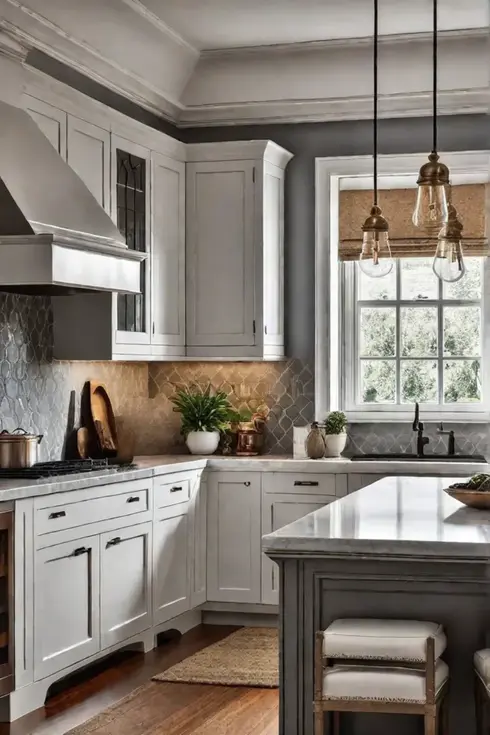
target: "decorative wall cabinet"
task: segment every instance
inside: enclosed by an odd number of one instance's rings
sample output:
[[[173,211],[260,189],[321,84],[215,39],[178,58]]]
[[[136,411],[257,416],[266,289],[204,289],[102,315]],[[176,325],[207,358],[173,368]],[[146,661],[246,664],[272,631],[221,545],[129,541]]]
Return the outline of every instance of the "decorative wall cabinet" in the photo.
[[[187,355],[194,358],[211,359],[281,359],[284,355],[284,287],[283,283],[284,235],[284,179],[286,166],[293,155],[270,141],[187,145],[187,234],[186,247],[187,269]]]

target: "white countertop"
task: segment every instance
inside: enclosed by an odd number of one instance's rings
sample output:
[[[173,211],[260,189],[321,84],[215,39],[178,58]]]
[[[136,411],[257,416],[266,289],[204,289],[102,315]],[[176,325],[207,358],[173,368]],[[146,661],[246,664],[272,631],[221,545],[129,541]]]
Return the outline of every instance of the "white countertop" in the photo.
[[[275,532],[263,537],[263,551],[280,556],[327,555],[376,555],[435,557],[490,558],[490,512],[476,510],[468,508],[445,493],[443,489],[454,482],[455,478],[388,477],[334,502]]]
[[[306,459],[295,459],[289,456],[279,456],[267,455],[252,457],[220,456],[200,457],[187,455],[140,456],[135,458],[136,468],[119,470],[113,469],[35,480],[11,479],[0,480],[0,502],[75,490],[101,485],[139,479],[176,471],[183,471],[206,468],[211,471],[221,470],[289,472],[320,474],[324,473],[339,474],[414,475],[430,475],[468,477],[477,472],[490,472],[490,465],[484,464],[421,461],[393,462],[353,461],[346,458],[314,460]]]

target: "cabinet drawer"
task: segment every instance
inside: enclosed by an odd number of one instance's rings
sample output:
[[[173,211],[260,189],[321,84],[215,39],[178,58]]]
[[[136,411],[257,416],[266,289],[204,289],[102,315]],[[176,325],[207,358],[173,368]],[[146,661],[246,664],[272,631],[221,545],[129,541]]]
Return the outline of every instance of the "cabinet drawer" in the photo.
[[[333,474],[324,474],[281,472],[263,473],[263,490],[267,493],[279,493],[284,494],[291,493],[298,494],[305,493],[309,495],[313,495],[318,494],[336,496],[336,476]]]
[[[154,478],[155,508],[158,509],[182,503],[188,502],[191,495],[191,477],[185,473],[176,473]]]
[[[97,522],[139,514],[148,511],[150,507],[149,488],[147,483],[144,487],[139,483],[131,483],[131,487],[125,492],[73,502],[66,501],[58,504],[36,509],[35,516],[35,533],[39,536]]]

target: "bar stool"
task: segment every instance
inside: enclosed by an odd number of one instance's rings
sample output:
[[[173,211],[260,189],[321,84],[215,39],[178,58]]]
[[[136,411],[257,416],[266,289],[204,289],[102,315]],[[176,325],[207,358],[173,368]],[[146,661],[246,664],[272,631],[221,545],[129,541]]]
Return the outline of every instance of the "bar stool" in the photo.
[[[316,632],[314,660],[314,697],[315,735],[324,735],[324,712],[331,712],[333,720],[333,735],[340,735],[340,716],[342,712],[369,712],[423,715],[425,735],[436,735],[440,724],[442,733],[447,732],[447,709],[444,705],[448,687],[448,666],[439,658],[448,644],[442,626],[434,622],[372,619],[337,619],[324,631]]]
[[[475,703],[476,725],[477,735],[482,735],[487,731],[486,724],[488,706],[490,699],[490,649],[484,649],[477,651],[474,655],[475,689]]]

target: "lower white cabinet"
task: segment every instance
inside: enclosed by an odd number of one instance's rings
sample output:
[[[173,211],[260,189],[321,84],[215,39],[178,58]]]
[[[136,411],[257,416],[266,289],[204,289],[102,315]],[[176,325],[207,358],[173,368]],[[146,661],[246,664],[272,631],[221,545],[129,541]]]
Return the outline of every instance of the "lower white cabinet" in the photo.
[[[384,475],[366,474],[348,474],[348,492],[350,493],[356,491],[376,482],[381,479],[383,479]]]
[[[271,533],[289,524],[320,508],[336,499],[336,495],[325,495],[264,493],[262,500],[262,535]],[[279,570],[277,564],[264,554],[262,554],[262,603],[278,605],[279,601]]]
[[[101,647],[105,648],[125,640],[150,627],[152,623],[151,604],[151,554],[152,522],[142,524],[100,535],[100,611]]]
[[[203,604],[207,601],[207,585],[206,580],[207,572],[206,568],[207,550],[207,483],[206,479],[201,480],[197,479],[194,483],[192,490],[191,504],[190,508],[191,520],[192,543],[191,562],[191,580],[190,603],[192,609]]]
[[[183,503],[164,509],[161,516],[155,520],[153,532],[153,588],[154,624],[160,624],[190,609],[190,553],[191,539],[189,521],[189,510],[188,503]]]
[[[261,477],[260,473],[228,472],[213,472],[208,476],[207,578],[207,601],[226,602],[260,603],[261,598]]]
[[[35,587],[34,604],[34,679],[38,680],[97,653],[100,649],[99,602],[99,536],[92,536],[38,550],[35,555],[34,582]]]

